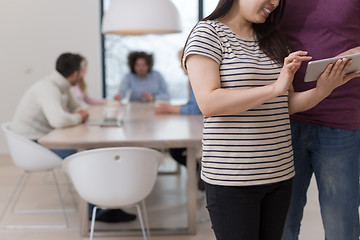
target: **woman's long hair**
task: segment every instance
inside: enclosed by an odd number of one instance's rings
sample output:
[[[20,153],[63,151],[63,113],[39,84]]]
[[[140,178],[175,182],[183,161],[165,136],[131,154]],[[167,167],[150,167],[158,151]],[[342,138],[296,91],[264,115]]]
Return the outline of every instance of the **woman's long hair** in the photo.
[[[282,64],[285,57],[289,55],[290,49],[290,45],[285,37],[278,29],[279,24],[282,19],[283,14],[286,0],[280,0],[279,6],[271,13],[264,23],[256,24],[254,22],[253,26],[259,45],[260,49],[271,59],[276,62]],[[201,21],[211,20],[215,20],[219,18],[224,17],[230,10],[235,0],[219,0],[218,4],[214,11],[208,16],[202,19]]]
[[[84,95],[87,95],[87,86],[85,81],[84,78],[80,78],[78,84],[81,91]]]

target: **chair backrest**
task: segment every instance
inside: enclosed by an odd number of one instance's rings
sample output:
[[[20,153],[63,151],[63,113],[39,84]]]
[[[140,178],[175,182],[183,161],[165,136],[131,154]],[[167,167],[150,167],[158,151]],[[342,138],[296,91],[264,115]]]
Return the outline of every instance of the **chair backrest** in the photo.
[[[163,159],[163,155],[158,151],[151,149],[139,147],[116,147],[114,148],[103,148],[83,151],[72,155],[66,158],[63,163],[64,170],[69,176],[72,181],[75,188],[80,196],[88,202],[104,208],[116,208],[136,203],[146,198],[152,190],[156,180],[157,176],[158,167]]]
[[[45,147],[31,140],[21,136],[11,131],[11,122],[6,122],[8,123],[3,123],[1,127],[5,134],[9,149],[11,157],[13,161],[16,166],[23,169],[27,171],[38,171],[49,170],[62,165],[62,159],[54,153]]]

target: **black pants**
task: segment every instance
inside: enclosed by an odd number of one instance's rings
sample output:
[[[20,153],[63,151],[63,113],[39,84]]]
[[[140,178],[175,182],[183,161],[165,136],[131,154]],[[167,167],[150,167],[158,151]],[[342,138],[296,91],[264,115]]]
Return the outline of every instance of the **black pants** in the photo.
[[[172,148],[168,150],[173,159],[180,164],[186,167],[186,148]],[[197,169],[199,172],[200,168],[199,163],[197,161]]]
[[[217,240],[280,240],[282,235],[283,230],[290,201],[292,186],[292,179],[278,183],[265,185],[240,187],[211,185],[206,183],[206,189],[207,207],[209,212],[212,225]]]

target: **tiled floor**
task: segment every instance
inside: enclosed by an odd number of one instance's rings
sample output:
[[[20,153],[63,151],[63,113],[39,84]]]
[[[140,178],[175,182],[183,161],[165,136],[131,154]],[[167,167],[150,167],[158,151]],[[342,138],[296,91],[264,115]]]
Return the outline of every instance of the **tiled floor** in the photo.
[[[186,222],[186,176],[183,169],[180,174],[160,174],[154,190],[147,200],[147,205],[150,223],[151,227],[156,228],[164,227],[169,228],[173,228],[185,226]],[[23,193],[19,199],[16,209],[40,208],[42,207],[57,208],[59,205],[51,175],[47,174],[39,173],[31,177]],[[69,227],[63,230],[0,230],[0,240],[58,240],[62,239],[73,240],[82,240],[79,234],[79,219],[78,212],[68,213]],[[319,240],[323,239],[323,233],[317,199],[316,185],[312,182],[308,197],[308,203],[306,209],[300,237],[301,240]],[[212,232],[205,207],[204,198],[202,193],[198,191],[198,230],[196,235],[178,235],[152,236],[152,240],[165,240],[169,239],[178,240],[211,240],[215,239]],[[22,172],[13,165],[9,156],[0,156],[0,212],[4,208],[5,204]],[[25,225],[32,224],[63,224],[64,220],[61,214],[46,215],[44,219],[41,215],[25,216],[15,216],[9,211],[5,215],[3,220],[0,225],[9,224],[21,224]],[[98,230],[112,228],[119,229],[123,228],[130,229],[138,227],[138,222],[133,223],[112,225],[104,224],[100,223],[96,225]],[[70,195],[66,193],[67,188],[63,177],[59,171],[61,188],[66,197],[69,209],[72,207]],[[98,240],[129,239],[135,240],[142,239],[141,236],[113,237],[100,237],[98,236],[94,238]],[[173,161],[169,160],[160,168],[163,170],[176,169]],[[135,212],[135,209],[130,208],[125,210],[131,212]]]

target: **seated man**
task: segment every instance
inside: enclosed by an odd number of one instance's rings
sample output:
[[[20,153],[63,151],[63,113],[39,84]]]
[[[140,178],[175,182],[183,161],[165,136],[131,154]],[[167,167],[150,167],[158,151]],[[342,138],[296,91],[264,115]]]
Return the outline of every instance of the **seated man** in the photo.
[[[52,74],[37,82],[27,90],[20,100],[19,104],[16,110],[12,124],[12,130],[16,133],[30,139],[36,140],[56,128],[61,128],[73,126],[87,121],[88,117],[88,112],[81,108],[81,104],[70,94],[69,90],[71,86],[77,84],[78,80],[85,74],[85,65],[82,65],[82,56],[69,53],[65,53],[58,58],[56,64],[56,70]],[[62,158],[76,152],[76,150],[56,150],[55,152]]]
[[[70,87],[76,85],[81,78],[83,78],[86,70],[86,65],[84,58],[77,54],[68,53],[64,53],[57,58],[56,69],[52,74],[37,82],[27,90],[20,100],[20,102],[15,112],[14,118],[12,122],[12,131],[18,134],[35,141],[44,135],[56,128],[64,128],[80,124],[86,122],[89,115],[87,111],[81,108],[81,103],[76,100],[70,92]],[[107,222],[135,220],[136,216],[125,213],[120,210],[115,210],[111,212],[99,211],[99,215],[97,215],[97,220]],[[76,149],[62,149],[60,150],[50,149],[62,158],[64,158],[76,152]],[[92,207],[89,209],[92,211]]]

